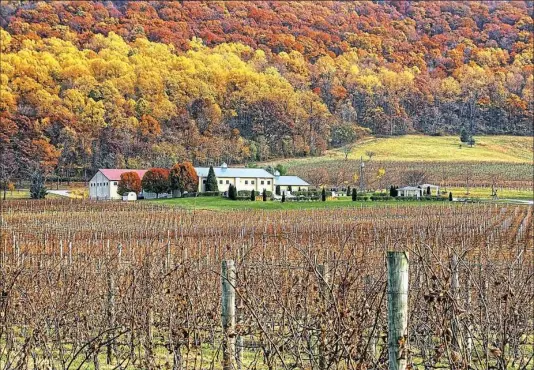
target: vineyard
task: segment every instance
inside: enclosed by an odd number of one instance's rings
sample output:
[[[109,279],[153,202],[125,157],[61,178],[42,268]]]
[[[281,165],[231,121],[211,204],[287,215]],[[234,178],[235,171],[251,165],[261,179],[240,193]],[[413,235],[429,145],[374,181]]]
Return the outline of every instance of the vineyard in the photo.
[[[444,188],[451,187],[461,188],[467,185],[471,187],[491,187],[493,183],[499,189],[522,190],[531,190],[533,186],[534,168],[532,163],[504,163],[470,162],[457,163],[451,162],[407,162],[379,161],[374,159],[366,162],[364,177],[368,189],[378,189],[386,187],[392,184],[404,185],[408,176],[414,172],[420,173],[427,182],[439,185]],[[360,160],[332,160],[328,158],[315,158],[308,160],[296,160],[285,163],[291,173],[301,177],[314,184],[340,185],[344,184],[359,183],[355,177],[359,173]],[[380,169],[384,169],[385,173],[382,177],[378,175]]]
[[[0,268],[0,369],[388,369],[388,288],[386,251],[406,252],[409,264],[408,331],[397,343],[403,360],[413,369],[534,369],[534,235],[532,206],[445,203],[414,207],[404,205],[315,210],[242,210],[238,212],[191,211],[145,202],[93,202],[77,200],[54,200],[32,201],[15,200],[2,202]],[[230,266],[236,267],[232,282],[236,295],[234,331],[225,330],[225,274]],[[236,347],[230,366],[223,354]]]

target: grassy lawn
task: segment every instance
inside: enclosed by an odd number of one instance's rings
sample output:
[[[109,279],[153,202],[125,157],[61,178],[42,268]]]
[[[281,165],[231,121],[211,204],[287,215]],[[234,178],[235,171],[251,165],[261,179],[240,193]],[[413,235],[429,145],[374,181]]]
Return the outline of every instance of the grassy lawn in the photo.
[[[466,190],[464,186],[464,188],[447,188],[447,190],[452,192],[455,197],[476,198],[487,199],[491,199],[491,188],[486,188],[478,187],[469,189],[469,194],[466,194]],[[534,200],[534,190],[522,190],[502,189],[498,189],[497,193],[498,199],[509,199],[530,200]]]
[[[352,207],[370,207],[402,205],[409,205],[418,206],[427,204],[446,203],[435,201],[403,201],[401,202],[393,200],[389,201],[362,201],[352,202],[350,197],[341,197],[337,199],[324,202],[320,201],[295,201],[282,203],[279,201],[269,201],[265,202],[261,201],[235,201],[220,197],[199,197],[195,198],[177,198],[169,199],[147,200],[147,202],[151,202],[175,206],[190,209],[227,210],[255,209],[276,210],[291,210],[322,209]]]
[[[19,189],[21,190],[16,190],[12,192],[8,191],[6,194],[6,200],[13,199],[30,199],[30,196],[29,189]],[[47,200],[48,199],[54,198],[52,199],[63,198],[59,196],[54,194],[48,193],[46,196]],[[0,199],[3,199],[3,191],[1,191],[0,194]]]
[[[474,162],[533,163],[533,137],[507,136],[498,135],[494,136],[475,136],[476,145],[472,148],[459,142],[459,136],[440,136],[406,135],[401,137],[373,138],[365,139],[354,144],[348,159],[359,159],[362,155],[366,160],[368,151],[374,152],[373,160],[380,161],[403,162]],[[295,159],[276,161],[278,163],[304,161],[338,160],[345,157],[342,149],[327,151],[326,156],[313,158]]]

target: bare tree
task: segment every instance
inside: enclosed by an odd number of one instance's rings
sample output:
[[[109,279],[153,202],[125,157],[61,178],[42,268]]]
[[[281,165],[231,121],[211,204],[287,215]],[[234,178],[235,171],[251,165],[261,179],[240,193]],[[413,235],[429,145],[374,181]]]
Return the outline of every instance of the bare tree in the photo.
[[[416,186],[425,183],[426,181],[427,176],[425,171],[421,170],[412,170],[404,172],[404,173],[402,177],[403,181],[406,185],[412,186]]]

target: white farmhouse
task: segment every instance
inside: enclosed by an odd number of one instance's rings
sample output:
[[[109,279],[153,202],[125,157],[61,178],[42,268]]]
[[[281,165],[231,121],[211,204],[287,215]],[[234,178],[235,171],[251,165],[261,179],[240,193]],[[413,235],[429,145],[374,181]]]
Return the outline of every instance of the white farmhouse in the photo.
[[[230,184],[236,186],[237,190],[254,190],[261,193],[264,189],[267,191],[273,192],[274,188],[274,176],[263,169],[255,168],[230,168],[224,163],[219,167],[213,167],[217,179],[218,189],[221,193],[227,191]],[[198,192],[203,192],[205,191],[206,184],[209,171],[209,167],[195,167],[199,180]]]
[[[123,197],[117,193],[119,183],[121,174],[128,172],[136,172],[139,176],[141,180],[142,178],[146,171],[147,170],[125,169],[100,169],[91,179],[89,182],[89,198],[97,200],[119,200]]]

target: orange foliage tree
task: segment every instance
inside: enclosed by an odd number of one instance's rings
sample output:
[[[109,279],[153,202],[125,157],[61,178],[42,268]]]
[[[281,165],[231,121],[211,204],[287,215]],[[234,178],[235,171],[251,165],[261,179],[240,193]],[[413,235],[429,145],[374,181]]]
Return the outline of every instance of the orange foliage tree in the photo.
[[[172,190],[179,190],[182,195],[186,191],[192,192],[197,190],[199,181],[198,176],[194,167],[191,162],[184,162],[175,164],[170,171],[170,185]]]
[[[139,176],[136,172],[131,171],[121,174],[120,180],[118,184],[118,191],[117,189],[118,194],[123,195],[127,193],[132,192],[138,193],[141,192],[142,188],[141,184],[141,180]]]

